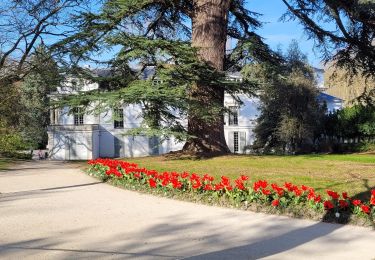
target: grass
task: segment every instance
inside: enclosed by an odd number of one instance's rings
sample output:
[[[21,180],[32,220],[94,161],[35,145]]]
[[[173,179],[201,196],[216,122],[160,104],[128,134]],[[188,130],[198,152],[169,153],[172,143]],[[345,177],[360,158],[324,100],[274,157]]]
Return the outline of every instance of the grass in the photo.
[[[313,187],[320,193],[324,193],[326,189],[330,189],[341,192],[346,191],[352,196],[360,198],[365,198],[369,196],[369,190],[375,187],[375,155],[369,154],[352,154],[348,155],[312,155],[290,156],[257,156],[237,155],[217,157],[209,159],[196,160],[178,159],[171,159],[163,156],[139,158],[125,158],[125,160],[137,163],[142,167],[159,171],[175,171],[180,172],[187,171],[201,174],[208,173],[218,178],[223,175],[234,178],[236,178],[241,174],[250,176],[252,180],[264,179],[270,182],[274,182],[281,185],[285,182],[291,182],[298,185],[304,184]]]
[[[6,170],[8,166],[10,163],[10,159],[4,158],[0,158],[0,170]]]

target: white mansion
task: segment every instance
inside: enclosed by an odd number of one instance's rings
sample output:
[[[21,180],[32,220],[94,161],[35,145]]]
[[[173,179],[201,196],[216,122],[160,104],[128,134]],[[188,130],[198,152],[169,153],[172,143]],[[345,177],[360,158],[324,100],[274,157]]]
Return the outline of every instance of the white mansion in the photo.
[[[94,159],[100,157],[137,157],[162,154],[181,149],[184,143],[177,142],[172,138],[160,142],[154,138],[150,138],[146,136],[135,136],[123,135],[129,130],[136,127],[139,127],[142,121],[139,117],[142,107],[136,104],[126,105],[114,111],[107,111],[98,115],[89,114],[84,115],[76,111],[69,112],[69,107],[51,111],[51,124],[48,129],[48,142],[49,158],[56,160],[81,160]],[[229,95],[225,95],[224,105],[233,112],[225,116],[225,137],[230,150],[234,153],[244,153],[246,147],[254,142],[254,136],[253,132],[259,112],[259,99],[255,97],[249,97],[245,95],[238,95],[244,104],[239,107],[237,102]],[[336,110],[342,108],[342,100],[321,92],[319,98],[320,102],[326,102],[329,111]],[[67,82],[65,86],[59,87],[56,93],[52,94],[52,98],[57,98],[62,95],[72,93],[73,86],[78,83]],[[99,88],[99,84],[80,82],[79,85],[80,91],[86,91]],[[232,80],[241,80],[241,76],[238,72],[227,76]],[[112,113],[116,113],[115,120]]]

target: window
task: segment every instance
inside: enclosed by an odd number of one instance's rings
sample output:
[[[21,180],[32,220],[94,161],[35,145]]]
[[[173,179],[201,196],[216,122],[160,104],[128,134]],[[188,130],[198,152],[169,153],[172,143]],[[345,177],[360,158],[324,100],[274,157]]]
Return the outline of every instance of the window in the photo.
[[[84,123],[84,118],[83,109],[79,107],[75,108],[74,108],[73,112],[74,118],[74,125],[83,125]]]
[[[50,124],[53,125],[57,125],[59,122],[59,110],[57,109],[51,109],[50,112]]]
[[[239,134],[238,132],[234,132],[233,140],[234,142],[234,146],[233,150],[234,148],[234,153],[237,153],[239,150]]]
[[[123,128],[124,126],[124,118],[123,109],[121,108],[117,109],[114,109],[114,128]]]
[[[229,109],[229,125],[238,125],[238,107],[236,106],[230,106]]]

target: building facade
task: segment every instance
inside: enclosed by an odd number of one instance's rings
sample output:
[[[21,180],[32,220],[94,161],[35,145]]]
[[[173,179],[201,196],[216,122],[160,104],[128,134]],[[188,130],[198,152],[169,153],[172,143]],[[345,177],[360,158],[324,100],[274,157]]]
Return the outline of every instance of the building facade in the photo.
[[[84,114],[78,109],[70,111],[69,106],[51,111],[51,124],[48,129],[48,142],[49,158],[56,160],[86,160],[101,157],[117,158],[118,157],[137,157],[158,155],[182,149],[184,143],[178,142],[172,137],[166,140],[160,140],[154,137],[125,135],[127,131],[140,126],[143,120],[139,116],[142,111],[141,105],[137,104],[124,105],[114,110],[106,111],[97,115],[91,114]],[[247,149],[254,141],[254,134],[253,130],[256,125],[256,120],[260,113],[259,108],[260,102],[257,97],[252,97],[242,94],[238,96],[242,101],[241,106],[230,94],[225,94],[224,104],[230,112],[225,115],[225,127],[224,125],[225,136],[228,146],[232,153],[245,153]],[[52,95],[52,98],[59,98],[61,95],[74,93],[75,85],[80,85],[80,91],[86,91],[95,89],[100,87],[97,83],[88,83],[83,81],[77,82],[68,79],[66,85],[58,88],[57,92]],[[333,104],[331,99],[325,99],[324,94],[319,102],[325,102],[328,107],[340,108],[338,104]],[[229,79],[236,81],[241,80],[240,74],[232,74]]]

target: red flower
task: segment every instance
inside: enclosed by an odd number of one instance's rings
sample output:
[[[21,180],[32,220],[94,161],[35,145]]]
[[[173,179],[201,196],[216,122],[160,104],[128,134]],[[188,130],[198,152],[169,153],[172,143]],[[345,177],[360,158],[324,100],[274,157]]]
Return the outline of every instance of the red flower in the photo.
[[[268,185],[267,181],[263,180],[262,182],[260,179],[259,183],[262,188],[266,188]]]
[[[191,180],[198,180],[199,181],[200,180],[200,176],[195,173],[192,173],[190,177]]]
[[[201,186],[201,181],[200,183],[199,179],[192,181],[192,188],[195,189],[199,189]]]
[[[352,202],[354,206],[358,206],[362,203],[361,200],[353,200]]]
[[[291,183],[285,182],[284,186],[286,187],[288,191],[293,191],[294,189],[294,185]]]
[[[207,174],[206,173],[203,177],[203,181],[207,181],[211,182],[214,181],[214,177]]]
[[[211,184],[206,184],[203,189],[206,191],[210,191],[214,189],[213,188]]]
[[[179,179],[173,179],[171,182],[173,186],[174,187],[172,188],[179,189],[182,187],[182,183],[177,180]]]
[[[315,197],[314,201],[316,202],[314,203],[320,203],[321,201],[321,196],[320,195],[316,197]]]
[[[225,186],[230,186],[230,179],[229,178],[225,176],[221,176],[221,184]]]
[[[297,197],[301,196],[302,195],[302,191],[297,188],[295,188],[293,192],[294,192]]]
[[[375,196],[372,196],[370,200],[370,204],[375,206]]]
[[[316,196],[315,197],[315,192],[312,190],[310,190],[307,196],[307,199],[310,200],[314,200]]]
[[[272,189],[280,196],[282,196],[284,193],[284,189],[280,187],[276,184],[271,184]]]
[[[347,194],[347,192],[343,192],[342,195],[342,196],[344,199],[348,199],[349,198]]]
[[[219,184],[215,184],[214,190],[215,189],[217,191],[219,191],[225,188],[224,187],[221,183]]]
[[[121,171],[120,173],[116,168],[111,168],[106,171],[106,175],[112,175],[112,174],[118,177],[122,177]]]
[[[267,196],[271,194],[271,191],[267,189],[262,189],[262,193]]]
[[[326,191],[327,193],[332,199],[337,200],[340,196],[338,193],[333,191],[328,190]]]
[[[233,190],[233,187],[230,185],[224,187],[229,191]]]
[[[347,208],[349,205],[347,201],[343,200],[339,200],[340,209],[341,208]]]
[[[253,188],[256,192],[257,191],[261,188],[263,188],[263,189],[267,187],[268,185],[267,181],[263,180],[265,181],[260,180],[259,181],[254,183]]]
[[[245,175],[241,175],[240,177],[242,181],[246,181],[250,178],[249,177]],[[375,190],[374,189],[374,191],[375,191]]]
[[[155,179],[151,179],[153,178],[149,179],[149,184],[151,188],[156,188],[156,183]]]
[[[330,201],[325,201],[324,204],[325,209],[328,210],[335,208],[334,207],[333,203]]]
[[[373,196],[375,196],[375,189],[371,190],[372,197]]]
[[[310,187],[303,185],[302,184],[301,188],[304,192],[305,191],[312,189]]]
[[[370,207],[366,205],[362,205],[361,208],[364,213],[369,214],[370,214]]]
[[[185,178],[189,177],[189,173],[188,172],[184,172],[181,174],[181,178],[185,179]]]
[[[276,199],[272,201],[272,206],[276,207],[279,206],[280,203],[278,199]]]
[[[245,187],[243,181],[241,179],[237,179],[236,181],[235,179],[236,187],[241,190],[245,190]]]
[[[164,178],[162,182],[162,186],[167,186],[169,183],[169,178]]]

